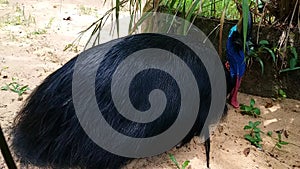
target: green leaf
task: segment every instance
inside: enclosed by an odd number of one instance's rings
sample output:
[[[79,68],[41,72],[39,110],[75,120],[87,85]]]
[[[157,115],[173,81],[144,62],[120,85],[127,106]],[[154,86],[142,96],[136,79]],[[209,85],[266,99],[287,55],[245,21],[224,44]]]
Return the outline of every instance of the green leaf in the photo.
[[[11,89],[10,90],[16,93],[20,92],[19,91],[19,90],[13,88]]]
[[[243,136],[245,137],[244,138],[252,143],[255,143],[256,141],[251,135],[247,134]]]
[[[249,106],[245,105],[242,104],[240,108],[242,111],[248,112],[252,110],[253,109]]]
[[[172,0],[170,6],[171,8],[169,9],[173,8],[177,0]]]
[[[17,88],[15,87],[19,85],[15,82],[12,82],[7,85],[11,87],[12,85],[13,88]]]
[[[261,74],[265,73],[264,72],[264,64],[262,60],[260,59],[262,58],[256,57],[256,60],[260,63],[261,69]]]
[[[254,128],[255,127],[253,122],[251,121],[248,122],[249,126],[251,126],[251,128]]]
[[[276,57],[274,53],[270,48],[266,47],[261,47],[264,49],[267,51],[268,51],[272,58],[274,63],[276,62]]]
[[[242,108],[240,109],[245,112],[249,112],[253,109],[249,106],[246,106],[246,105]]]
[[[258,142],[262,141],[262,139],[260,135],[260,133],[255,133],[256,141]]]
[[[278,133],[278,140],[281,141],[281,137],[282,139],[281,134],[281,133]]]
[[[258,57],[258,56],[255,50],[251,49],[253,50],[250,50],[249,55],[254,57]]]
[[[259,121],[257,121],[253,123],[254,128],[255,127],[261,124],[261,122]]]
[[[269,45],[269,42],[266,40],[261,40],[260,42],[259,40],[259,45]]]
[[[184,169],[189,165],[190,161],[186,160],[182,165],[182,169]]]
[[[283,147],[278,143],[274,144],[279,148]]]
[[[279,73],[281,73],[295,70],[299,70],[300,68],[300,67],[296,67],[294,68],[289,68],[280,70]]]
[[[176,166],[178,169],[180,169],[180,167],[174,155],[173,154],[169,154],[169,156],[171,160]]]
[[[282,145],[288,145],[289,143],[284,141],[280,141],[279,144]]]
[[[262,130],[260,128],[254,128],[253,131],[258,133]]]
[[[268,130],[267,135],[271,137],[273,133],[271,132],[273,131],[269,131]]]
[[[199,5],[200,1],[201,0],[198,0],[194,1],[194,2],[191,8],[189,9],[187,17],[186,16],[187,21],[191,21],[191,18],[194,13],[195,10],[198,5]]]
[[[261,144],[257,143],[256,142],[256,146],[259,148],[263,147],[262,146]]]
[[[247,35],[248,21],[249,9],[248,0],[242,0],[242,15],[244,16],[243,19],[243,38],[244,36],[243,41],[244,41],[243,44],[243,48],[245,52],[246,50],[245,51],[246,47],[246,39]]]
[[[293,55],[293,59],[294,57],[297,61],[298,57],[298,54],[295,47],[291,47],[291,52]]]
[[[9,88],[7,84],[6,86],[2,86],[1,89],[2,90],[7,91]]]
[[[183,12],[182,10],[183,13],[182,14],[185,20],[186,12],[186,0],[184,0],[183,5]]]
[[[137,22],[134,26],[133,24],[133,27],[129,29],[129,34],[132,34],[138,27],[139,26],[147,19],[149,19],[150,16],[151,18],[152,13],[150,12],[148,13],[144,13],[141,17]],[[134,16],[135,15],[132,15],[132,20]]]
[[[72,44],[67,44],[63,50],[65,52],[66,51],[74,45]]]
[[[287,96],[285,92],[281,89],[279,89],[279,95],[282,97],[286,98]]]
[[[290,65],[289,65],[291,69],[295,68],[297,64],[297,59],[295,58],[291,58],[289,62]]]
[[[256,108],[254,108],[253,111],[255,114],[259,116],[261,114],[260,109]]]
[[[290,68],[292,69],[296,67],[298,59],[298,54],[295,47],[291,47],[290,50],[291,48],[291,54],[292,52],[293,56],[290,60]]]
[[[28,85],[26,85],[20,88],[21,91],[26,91],[28,89]]]
[[[18,96],[22,96],[23,92],[19,91],[17,92]]]
[[[244,125],[244,130],[252,129],[252,127],[248,125],[246,125],[245,127]]]
[[[250,107],[253,107],[255,103],[255,101],[256,100],[252,99],[250,101]]]

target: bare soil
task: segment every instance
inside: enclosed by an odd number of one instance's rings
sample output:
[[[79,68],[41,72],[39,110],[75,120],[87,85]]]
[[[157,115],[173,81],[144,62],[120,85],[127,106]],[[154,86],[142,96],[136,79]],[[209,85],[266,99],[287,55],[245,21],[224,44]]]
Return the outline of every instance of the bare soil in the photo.
[[[108,9],[102,2],[89,0],[66,0],[61,2],[57,0],[49,1],[41,0],[37,1],[23,0],[11,0],[7,5],[4,0],[0,0],[0,86],[11,83],[13,79],[21,85],[28,85],[30,89],[19,98],[17,93],[10,91],[0,91],[0,120],[1,126],[4,131],[7,140],[10,144],[11,137],[10,133],[13,120],[16,114],[21,107],[28,94],[46,78],[51,73],[60,67],[70,59],[78,54],[76,51],[64,51],[65,46],[71,43],[77,37],[79,32],[86,28]],[[300,101],[287,99],[281,101],[240,93],[239,96],[240,103],[249,104],[251,98],[255,99],[257,107],[261,109],[262,113],[261,117],[257,118],[241,114],[241,112],[230,107],[228,115],[216,128],[212,134],[211,163],[211,168],[216,169],[229,169],[233,168],[242,169],[263,169],[272,168],[276,169],[289,168],[300,168]],[[189,169],[194,169],[205,168],[205,154],[204,147],[199,141],[196,136],[190,143],[180,148],[174,148],[168,152],[154,157],[134,160],[123,168],[128,169],[135,169],[144,168],[148,169],[157,168],[161,169],[172,168],[177,168],[169,158],[168,153],[174,154],[179,163],[190,160]],[[273,148],[276,142],[267,136],[263,135],[263,151],[256,148],[243,138],[248,132],[243,130],[244,126],[250,121],[262,121],[260,127],[264,132],[273,131],[286,130],[288,137],[283,136],[282,140],[292,143],[282,147],[281,149]],[[84,45],[89,35],[87,34],[77,46],[79,52],[83,49]],[[0,168],[7,168],[2,156],[0,156]],[[250,151],[248,156],[245,155],[244,151],[249,148]],[[270,124],[264,124],[271,120],[277,120]],[[18,162],[18,165],[21,169],[23,165]],[[71,20],[63,20],[63,18],[67,19],[69,16]],[[34,168],[34,166],[29,166],[29,168]]]

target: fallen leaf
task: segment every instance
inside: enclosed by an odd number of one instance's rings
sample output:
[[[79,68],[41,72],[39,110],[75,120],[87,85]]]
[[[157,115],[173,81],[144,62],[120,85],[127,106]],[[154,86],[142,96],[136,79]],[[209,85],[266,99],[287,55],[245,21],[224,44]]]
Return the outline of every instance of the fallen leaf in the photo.
[[[246,148],[246,150],[245,148],[243,152],[246,157],[248,156],[250,152],[250,148]]]
[[[289,134],[288,134],[287,130],[283,130],[285,131],[283,133],[286,138],[288,138]]]
[[[265,106],[265,108],[269,108],[273,107],[273,103],[271,102],[267,102]]]

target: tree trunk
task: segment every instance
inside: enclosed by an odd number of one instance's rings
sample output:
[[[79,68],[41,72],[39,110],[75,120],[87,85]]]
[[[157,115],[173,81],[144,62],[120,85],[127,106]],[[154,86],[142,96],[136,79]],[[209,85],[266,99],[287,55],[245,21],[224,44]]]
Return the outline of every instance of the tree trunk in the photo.
[[[289,22],[292,17],[292,13],[293,13],[295,7],[296,7],[296,11],[294,16],[293,19],[293,23],[297,24],[298,20],[298,14],[300,1],[298,1],[298,4],[296,4],[297,0],[270,0],[268,4],[267,5],[267,9],[271,12],[269,13],[281,22],[282,22],[286,21]]]

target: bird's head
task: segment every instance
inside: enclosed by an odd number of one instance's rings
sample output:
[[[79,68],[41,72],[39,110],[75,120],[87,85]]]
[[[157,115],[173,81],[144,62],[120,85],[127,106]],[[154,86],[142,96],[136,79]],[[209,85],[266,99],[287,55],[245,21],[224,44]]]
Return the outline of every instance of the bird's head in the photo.
[[[232,37],[233,39],[234,46],[238,48],[238,50],[242,50],[244,45],[244,38],[246,38],[246,46],[248,46],[251,39],[253,24],[253,20],[251,12],[249,11],[248,17],[247,32],[246,37],[244,37],[243,30],[243,21],[244,17],[243,17],[238,21],[237,26],[237,31],[233,33]]]

